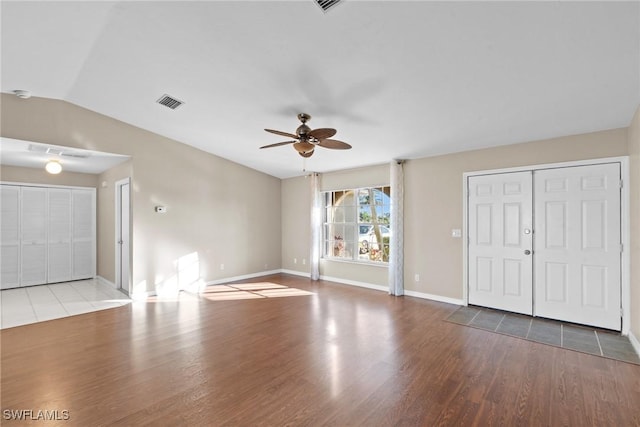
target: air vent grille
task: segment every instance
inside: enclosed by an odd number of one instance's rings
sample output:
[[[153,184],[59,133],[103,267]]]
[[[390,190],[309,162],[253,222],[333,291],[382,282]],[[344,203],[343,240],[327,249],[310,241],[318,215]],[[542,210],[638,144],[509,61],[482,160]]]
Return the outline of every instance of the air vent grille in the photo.
[[[334,6],[338,4],[341,0],[315,0],[318,5],[326,12],[327,11]]]
[[[167,107],[174,110],[184,104],[185,103],[177,99],[166,94],[165,94],[157,100],[157,104],[158,103]]]

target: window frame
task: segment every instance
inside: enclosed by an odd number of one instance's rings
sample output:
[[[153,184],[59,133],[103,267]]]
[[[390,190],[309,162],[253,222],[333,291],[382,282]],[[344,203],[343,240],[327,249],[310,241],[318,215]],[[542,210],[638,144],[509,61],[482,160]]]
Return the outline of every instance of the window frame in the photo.
[[[322,258],[327,260],[381,266],[388,266],[389,261],[391,226],[390,221],[391,198],[392,198],[390,185],[373,186],[321,191],[322,207]],[[380,230],[381,243],[376,237],[373,243],[362,240],[360,230],[362,226],[372,227],[376,225],[387,228],[388,234]],[[363,221],[363,216],[369,215],[368,221]],[[371,218],[372,211],[376,214],[376,218]],[[382,193],[382,197],[376,196]],[[363,199],[369,200],[363,203]]]

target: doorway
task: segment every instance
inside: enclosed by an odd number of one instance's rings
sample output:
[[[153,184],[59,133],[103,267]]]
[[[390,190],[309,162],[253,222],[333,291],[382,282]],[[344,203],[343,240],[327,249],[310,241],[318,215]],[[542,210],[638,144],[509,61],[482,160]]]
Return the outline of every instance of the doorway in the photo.
[[[476,305],[621,331],[622,273],[621,162],[610,163],[540,168],[522,171],[480,174],[467,177],[468,199],[467,203],[468,241],[467,251],[468,281],[468,303]]]
[[[127,178],[116,182],[116,246],[116,284],[117,288],[128,294],[130,293],[130,179]]]

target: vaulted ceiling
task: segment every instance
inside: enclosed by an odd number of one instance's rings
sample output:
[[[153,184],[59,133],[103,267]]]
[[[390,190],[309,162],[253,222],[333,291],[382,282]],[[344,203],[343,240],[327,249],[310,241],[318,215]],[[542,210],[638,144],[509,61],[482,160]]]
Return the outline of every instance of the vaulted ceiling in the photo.
[[[295,132],[298,112],[311,114],[310,128],[331,127],[339,130],[335,138],[354,145],[348,152],[319,149],[306,162],[306,170],[327,171],[382,163],[394,158],[412,158],[628,126],[640,99],[640,2],[489,2],[369,1],[345,0],[325,14],[312,0],[262,1],[22,2],[2,1],[2,92],[26,88],[36,96],[65,100],[281,178],[302,174],[303,160],[290,146],[259,150],[260,146],[288,139],[264,132],[264,128]],[[173,111],[154,102],[165,93],[186,103]]]

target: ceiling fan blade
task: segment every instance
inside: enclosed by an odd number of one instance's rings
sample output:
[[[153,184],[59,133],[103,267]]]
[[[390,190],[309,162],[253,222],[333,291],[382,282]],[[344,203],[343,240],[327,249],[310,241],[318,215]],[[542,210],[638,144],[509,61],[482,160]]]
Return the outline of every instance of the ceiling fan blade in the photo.
[[[299,141],[287,141],[283,142],[266,145],[259,148],[261,149],[274,147],[286,145],[298,142]]]
[[[266,131],[275,134],[288,137],[291,138],[298,139],[298,136],[293,134],[276,130],[268,129],[263,129]]]
[[[307,152],[299,152],[299,153],[302,157],[307,158],[312,156],[314,152],[312,149],[311,151]]]
[[[314,144],[308,142],[302,141],[303,142],[298,142],[293,145],[295,146],[293,146],[295,150],[301,153],[305,153],[314,150],[315,146]]]
[[[315,129],[308,132],[308,135],[316,139],[321,140],[325,139],[330,138],[336,134],[338,132],[334,129],[330,128],[318,128],[320,129]]]
[[[344,142],[336,140],[329,139],[319,140],[318,145],[325,148],[334,149],[338,149],[343,150],[352,148],[352,146]]]

